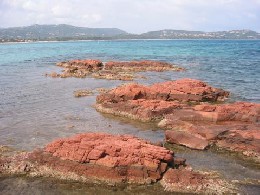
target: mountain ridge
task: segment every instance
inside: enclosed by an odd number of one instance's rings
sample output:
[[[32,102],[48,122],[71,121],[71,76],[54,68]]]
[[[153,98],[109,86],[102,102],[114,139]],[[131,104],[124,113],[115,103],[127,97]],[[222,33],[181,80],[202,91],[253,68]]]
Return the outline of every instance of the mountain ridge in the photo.
[[[65,24],[53,25],[46,25],[33,24],[35,25],[20,27],[0,28],[0,42],[13,42],[36,41],[55,41],[78,40],[103,40],[126,39],[260,39],[260,33],[250,30],[240,30],[218,31],[213,32],[195,31],[181,30],[167,29],[154,31],[150,31],[145,33],[137,34],[132,34],[120,29],[116,28],[97,28],[79,27]]]

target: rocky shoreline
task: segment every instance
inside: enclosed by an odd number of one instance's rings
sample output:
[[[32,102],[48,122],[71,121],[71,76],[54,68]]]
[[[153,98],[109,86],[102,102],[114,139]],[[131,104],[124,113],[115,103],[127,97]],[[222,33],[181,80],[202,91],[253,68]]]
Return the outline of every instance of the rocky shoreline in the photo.
[[[117,135],[98,132],[77,134],[72,137],[57,139],[43,147],[30,152],[25,152],[9,155],[2,155],[0,150],[0,175],[24,175],[30,177],[49,177],[64,180],[70,180],[85,183],[93,183],[117,186],[122,184],[131,185],[141,185],[160,184],[168,192],[215,194],[232,194],[238,192],[236,186],[212,172],[193,170],[185,159],[177,156],[173,151],[166,148],[160,144],[156,145],[146,140],[130,135]],[[215,88],[200,80],[186,78],[178,80],[158,83],[148,86],[135,83],[124,84],[113,89],[81,90],[74,91],[74,97],[92,96],[98,91],[95,107],[97,111],[144,122],[155,122],[159,128],[164,130],[165,140],[168,144],[175,144],[197,150],[206,150],[212,146],[241,154],[260,164],[260,138],[259,134],[260,126],[260,104],[245,102],[226,103],[230,93],[222,89]],[[142,78],[135,72],[152,71],[160,72],[165,71],[182,71],[183,69],[168,63],[148,60],[144,61],[116,62],[112,61],[105,63],[99,60],[72,60],[70,61],[57,63],[57,66],[64,68],[62,74],[56,73],[46,74],[46,76],[65,78],[69,77],[84,78],[88,76],[99,79],[131,81],[136,78]],[[3,146],[3,151],[7,150]]]

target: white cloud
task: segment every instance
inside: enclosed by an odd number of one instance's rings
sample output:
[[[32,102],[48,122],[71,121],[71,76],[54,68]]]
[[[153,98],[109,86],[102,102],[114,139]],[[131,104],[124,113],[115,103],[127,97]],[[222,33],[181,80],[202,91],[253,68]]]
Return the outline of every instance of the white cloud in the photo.
[[[170,29],[207,30],[205,31],[218,30],[233,29],[237,28],[242,29],[247,29],[260,30],[260,0],[179,0],[87,0],[21,0],[0,0],[0,25],[3,27],[28,25],[37,23],[42,24],[52,24],[65,23],[78,26],[99,27],[117,27],[130,32],[144,32],[149,30]]]

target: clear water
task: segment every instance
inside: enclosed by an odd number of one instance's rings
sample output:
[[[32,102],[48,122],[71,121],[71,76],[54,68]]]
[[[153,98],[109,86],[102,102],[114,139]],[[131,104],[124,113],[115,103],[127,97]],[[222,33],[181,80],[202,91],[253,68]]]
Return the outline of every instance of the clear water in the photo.
[[[95,102],[95,95],[83,98],[74,98],[73,91],[79,89],[111,88],[123,83],[119,81],[96,80],[92,78],[80,79],[73,78],[61,79],[54,79],[43,76],[53,71],[60,71],[61,69],[55,66],[55,62],[73,59],[99,59],[103,61],[116,60],[158,60],[170,62],[186,68],[186,72],[166,72],[160,73],[152,72],[142,73],[148,78],[144,80],[138,80],[138,82],[147,84],[186,77],[200,79],[216,87],[224,88],[232,93],[231,101],[243,101],[260,102],[260,41],[208,40],[139,40],[137,41],[101,41],[34,43],[12,44],[0,44],[0,145],[7,145],[20,150],[30,150],[42,146],[56,138],[67,136],[82,132],[96,132],[101,131],[116,134],[132,134],[155,142],[163,141],[164,133],[151,124],[145,124],[107,116],[96,112],[92,106]],[[195,153],[203,159],[203,155],[215,156],[207,160],[212,159],[211,168],[216,169],[218,157],[207,153]],[[255,171],[249,170],[250,175],[254,178],[258,178],[259,174],[250,173]],[[191,156],[190,161],[196,166],[196,160]],[[223,166],[228,166],[229,161],[225,164],[218,169],[223,172]]]

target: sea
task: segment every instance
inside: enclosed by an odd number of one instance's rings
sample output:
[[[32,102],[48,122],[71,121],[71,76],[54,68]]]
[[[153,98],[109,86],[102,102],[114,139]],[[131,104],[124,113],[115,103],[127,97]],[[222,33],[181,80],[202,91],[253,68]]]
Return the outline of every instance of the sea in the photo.
[[[54,42],[6,43],[0,44],[0,144],[21,151],[28,151],[42,147],[56,138],[65,137],[84,132],[105,132],[115,134],[130,134],[155,142],[162,142],[164,138],[164,132],[153,124],[146,124],[98,113],[93,107],[97,93],[91,96],[76,99],[73,95],[73,91],[81,89],[94,90],[98,88],[112,88],[126,82],[125,81],[107,80],[90,78],[54,78],[46,77],[45,73],[61,72],[61,68],[54,65],[58,62],[75,59],[98,59],[104,62],[111,61],[152,60],[165,61],[183,67],[187,71],[177,72],[145,72],[139,73],[147,78],[140,78],[133,81],[148,85],[153,83],[174,80],[181,78],[190,78],[199,79],[215,87],[221,88],[231,92],[228,102],[243,101],[260,103],[260,40],[114,40],[112,41],[78,41]],[[186,158],[193,167],[217,170],[227,178],[240,179],[250,178],[255,179],[260,179],[260,172],[253,167],[245,165],[238,159],[211,151],[199,152],[180,151],[178,155]],[[42,179],[32,182],[27,178],[13,178],[0,178],[0,191],[15,194],[23,189],[24,194],[33,193],[45,194],[53,192],[53,188],[59,193],[71,193],[72,186],[77,184],[55,183]],[[130,193],[124,189],[102,189],[91,186],[84,188],[84,192],[91,189],[100,194]],[[260,186],[250,186],[246,185],[241,187],[247,194],[256,194],[260,192]],[[149,189],[137,189],[138,193],[150,192]],[[82,195],[82,190],[77,193]]]

